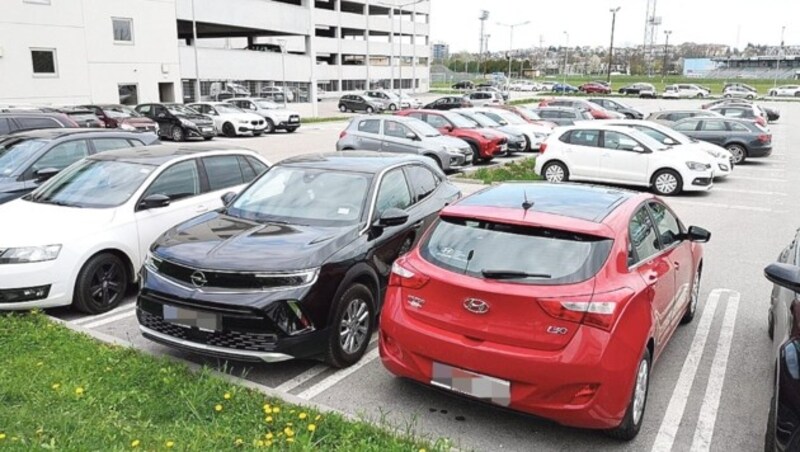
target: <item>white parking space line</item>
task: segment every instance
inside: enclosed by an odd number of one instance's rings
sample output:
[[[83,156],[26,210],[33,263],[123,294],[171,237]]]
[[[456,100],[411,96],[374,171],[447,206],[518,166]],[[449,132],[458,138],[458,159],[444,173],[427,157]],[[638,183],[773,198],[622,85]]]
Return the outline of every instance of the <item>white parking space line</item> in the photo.
[[[360,361],[350,367],[340,370],[296,395],[303,399],[309,400],[321,394],[379,357],[379,348],[375,348],[364,355]]]
[[[699,418],[692,444],[691,452],[704,452],[710,450],[713,434],[721,397],[736,320],[739,303],[741,296],[739,292],[730,291],[722,327],[710,373],[702,406],[700,412]]]
[[[730,176],[736,180],[742,180],[760,182],[784,183],[789,182],[785,179],[781,178],[759,177],[741,176],[737,174]]]
[[[136,315],[135,309],[131,309],[114,316],[109,317],[89,323],[82,325],[85,328],[89,329],[93,329],[128,318]]]
[[[81,325],[95,322],[102,319],[109,317],[121,312],[130,310],[135,308],[135,303],[131,303],[118,307],[108,312],[98,315],[85,317],[69,322],[74,325]]]
[[[723,291],[717,288],[710,293],[701,318],[679,376],[668,406],[652,448],[652,452],[667,452],[671,450],[680,425],[691,390],[712,324],[720,297]]]
[[[331,369],[330,366],[323,364],[319,364],[312,367],[304,372],[274,388],[276,390],[284,392],[289,392],[295,389],[326,371],[327,370]],[[370,341],[370,345],[378,340],[378,336],[376,333]]]
[[[678,204],[702,207],[715,207],[723,209],[730,209],[771,213],[785,213],[788,211],[782,210],[775,210],[770,208],[739,205],[695,201],[691,201],[680,199],[673,199],[668,201],[671,204]]]
[[[784,197],[789,195],[783,192],[765,191],[754,190],[734,189],[714,187],[713,191],[718,192],[728,193],[747,194]]]

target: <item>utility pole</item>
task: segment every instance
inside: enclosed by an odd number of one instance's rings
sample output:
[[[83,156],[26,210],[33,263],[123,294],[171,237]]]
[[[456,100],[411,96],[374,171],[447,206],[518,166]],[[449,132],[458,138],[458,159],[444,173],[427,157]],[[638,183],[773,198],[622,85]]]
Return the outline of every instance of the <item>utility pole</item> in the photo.
[[[197,42],[197,29],[195,15],[195,4],[194,0],[192,0],[191,4],[192,10],[192,19],[193,39],[192,43],[194,52],[195,68],[196,81],[195,86],[195,102],[201,102],[201,95],[199,63],[198,51]]]
[[[611,78],[611,69],[613,62],[614,39],[615,29],[616,16],[619,11],[622,7],[616,7],[609,10],[612,14],[611,34],[609,52],[607,68],[607,81],[610,86]]]
[[[497,25],[508,27],[510,31],[510,40],[508,56],[508,73],[506,85],[506,91],[509,92],[510,90],[510,81],[512,74],[512,62],[513,40],[513,34],[514,28],[524,26],[530,24],[530,21],[526,21],[520,23],[514,24],[510,24],[498,23]]]
[[[662,66],[662,82],[666,77],[668,72],[667,70],[669,47],[669,38],[672,33],[672,30],[664,30],[665,37],[665,41],[664,54]]]
[[[565,89],[563,89],[566,84],[567,73],[568,67],[569,43],[569,32],[565,31],[563,32],[566,38],[565,50],[564,67],[563,82],[562,91],[562,95],[565,91]]]
[[[480,73],[481,63],[483,62],[484,52],[488,47],[488,37],[485,33],[485,23],[489,16],[489,11],[485,10],[480,11],[479,19],[481,23],[480,30],[480,44],[478,53],[478,57],[477,72]]]
[[[776,62],[776,72],[774,78],[774,84],[773,88],[777,87],[777,83],[778,77],[780,70],[780,60],[784,53],[784,38],[786,26],[784,25],[781,30],[781,40],[779,52]]]

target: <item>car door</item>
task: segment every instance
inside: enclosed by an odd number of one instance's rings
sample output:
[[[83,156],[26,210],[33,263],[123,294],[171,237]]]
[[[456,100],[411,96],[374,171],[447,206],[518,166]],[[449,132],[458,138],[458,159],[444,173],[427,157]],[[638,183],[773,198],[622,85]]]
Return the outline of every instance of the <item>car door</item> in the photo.
[[[666,339],[670,333],[669,325],[675,292],[675,270],[672,263],[662,252],[661,242],[649,211],[646,205],[641,205],[632,216],[629,226],[629,271],[637,273],[647,287],[646,290],[650,298],[654,321],[654,334],[656,346],[654,356],[658,356],[665,345]]]
[[[676,124],[671,128],[693,138],[701,139],[701,134],[699,131],[701,120],[699,119],[688,119],[680,122]]]
[[[433,223],[442,207],[441,200],[434,195],[442,181],[440,177],[424,166],[419,164],[414,164],[405,167],[406,177],[409,183],[412,194],[413,209],[418,209],[421,218],[412,224],[414,235],[415,245],[426,229]]]
[[[361,119],[358,121],[355,135],[355,142],[358,150],[382,151],[381,120],[379,119],[371,119]]]
[[[724,145],[729,134],[724,120],[717,119],[706,118],[700,121],[699,130],[696,138],[719,145]]]
[[[157,122],[159,126],[159,130],[163,132],[166,136],[171,136],[171,132],[174,120],[174,119],[164,106],[160,105],[153,105],[152,111],[153,113],[152,119]]]
[[[561,137],[566,139],[564,149],[564,156],[571,178],[578,179],[595,180],[600,178],[600,163],[602,151],[600,147],[600,131],[591,129],[574,130],[565,137]]]
[[[645,186],[649,184],[649,157],[648,150],[636,140],[628,135],[617,131],[603,131],[602,138],[602,148],[600,167],[600,177],[610,182]]]
[[[199,166],[195,158],[174,163],[163,169],[152,181],[142,195],[140,200],[152,195],[163,195],[170,198],[170,204],[165,207],[149,209],[144,209],[141,204],[137,205],[135,215],[139,237],[139,248],[142,256],[146,253],[150,246],[163,232],[180,223],[208,211],[209,207],[203,204],[203,200],[199,198],[202,192]]]
[[[383,120],[383,137],[381,150],[385,152],[418,154],[418,138],[409,138],[410,135],[418,136],[412,130],[400,122],[392,120]]]

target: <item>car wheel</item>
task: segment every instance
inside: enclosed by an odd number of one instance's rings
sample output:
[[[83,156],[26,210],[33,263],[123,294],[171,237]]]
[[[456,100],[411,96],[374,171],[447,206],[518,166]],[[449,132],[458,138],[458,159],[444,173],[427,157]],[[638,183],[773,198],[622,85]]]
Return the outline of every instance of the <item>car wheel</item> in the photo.
[[[225,136],[229,138],[232,138],[237,136],[236,129],[231,123],[227,122],[222,126],[222,131]]]
[[[546,181],[552,183],[558,183],[567,182],[569,179],[569,172],[565,165],[560,162],[548,162],[543,169],[543,175]]]
[[[703,93],[698,93],[696,97],[700,99],[701,99],[705,97]]]
[[[729,144],[726,148],[733,156],[733,163],[736,165],[743,163],[746,159],[747,155],[746,154],[746,149],[742,145],[738,144]]]
[[[389,110],[391,111],[395,111],[397,110],[397,106],[394,104],[390,104],[389,106]]]
[[[794,93],[794,97],[800,97],[800,91]]]
[[[347,108],[345,105],[341,105],[340,103],[339,107],[339,111],[343,113],[346,113],[348,109]]]
[[[293,133],[297,131],[299,129],[296,127],[289,127],[285,129],[289,133]]]
[[[109,311],[119,305],[127,293],[129,281],[126,265],[120,258],[113,254],[107,253],[102,253],[92,257],[82,268],[77,279],[73,299],[74,307],[79,311],[90,314],[97,314]]]
[[[331,326],[331,332],[328,350],[325,361],[333,367],[341,368],[350,366],[359,361],[367,349],[373,329],[374,309],[374,297],[370,290],[362,284],[353,284],[339,297]]]
[[[182,128],[178,126],[173,126],[170,135],[173,141],[177,142],[181,142],[185,140],[185,136],[184,132]]]
[[[681,324],[686,324],[690,323],[694,319],[697,309],[699,303],[700,287],[702,273],[700,268],[698,268],[693,281],[689,304],[685,313],[681,320]]]
[[[679,194],[682,190],[682,181],[681,177],[676,171],[666,169],[668,170],[659,170],[653,177],[652,181],[652,185],[656,193],[663,196],[670,196]]]
[[[266,126],[264,132],[270,134],[274,133],[275,131],[275,126],[274,122],[270,119],[266,118]]]
[[[374,113],[374,108],[370,106],[367,106],[365,112],[366,110],[366,113],[370,114]]]
[[[730,94],[726,94],[722,97],[727,98],[731,98],[731,95]]]
[[[642,425],[648,397],[650,370],[651,358],[649,350],[645,350],[644,354],[640,360],[636,371],[631,399],[622,422],[617,428],[607,431],[608,435],[614,438],[628,441],[634,439],[638,434]]]

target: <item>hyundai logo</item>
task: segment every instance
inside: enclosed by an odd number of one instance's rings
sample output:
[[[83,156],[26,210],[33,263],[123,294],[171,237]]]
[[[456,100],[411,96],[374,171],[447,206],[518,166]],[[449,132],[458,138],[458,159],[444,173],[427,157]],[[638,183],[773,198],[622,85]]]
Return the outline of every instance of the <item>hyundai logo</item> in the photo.
[[[199,271],[195,271],[190,277],[190,279],[192,283],[195,287],[200,288],[204,287],[208,282],[205,275],[201,272]]]
[[[465,309],[472,313],[481,315],[486,314],[489,310],[489,305],[485,301],[478,299],[473,298],[465,299],[463,305]]]

